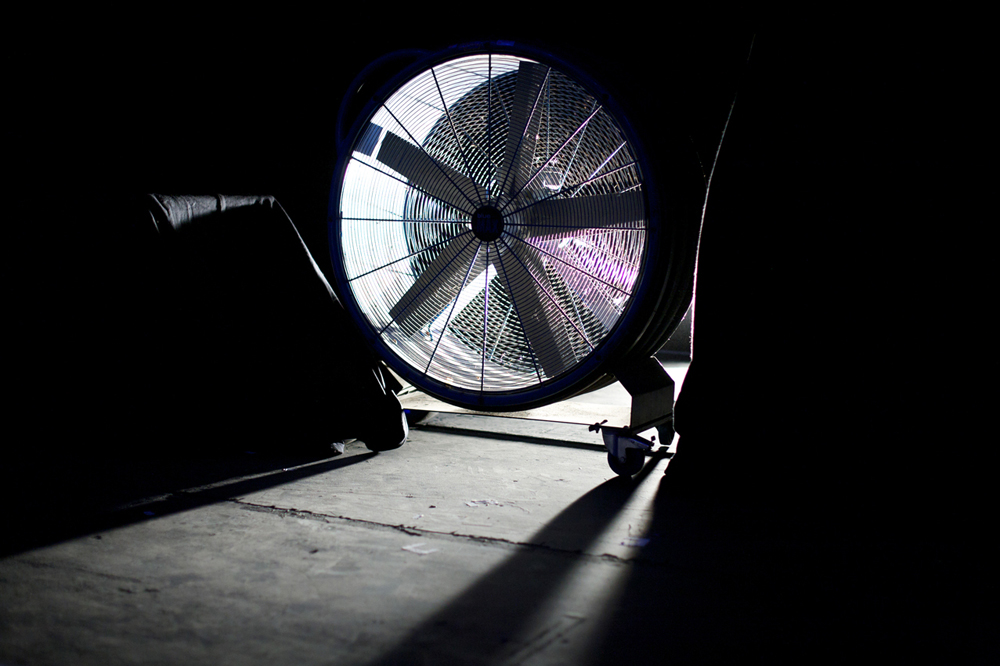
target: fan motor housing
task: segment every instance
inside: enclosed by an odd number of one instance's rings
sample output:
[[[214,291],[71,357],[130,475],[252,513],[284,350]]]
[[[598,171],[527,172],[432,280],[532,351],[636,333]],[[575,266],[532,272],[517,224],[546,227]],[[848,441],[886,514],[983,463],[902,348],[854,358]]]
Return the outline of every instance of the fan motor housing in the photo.
[[[423,391],[461,407],[491,411],[521,410],[552,402],[611,382],[617,367],[648,357],[662,345],[683,314],[690,299],[694,251],[704,187],[682,142],[671,142],[668,153],[653,161],[614,98],[584,72],[546,51],[508,42],[480,42],[453,47],[415,60],[379,88],[364,107],[341,143],[330,195],[329,233],[337,292],[369,343],[396,373]]]

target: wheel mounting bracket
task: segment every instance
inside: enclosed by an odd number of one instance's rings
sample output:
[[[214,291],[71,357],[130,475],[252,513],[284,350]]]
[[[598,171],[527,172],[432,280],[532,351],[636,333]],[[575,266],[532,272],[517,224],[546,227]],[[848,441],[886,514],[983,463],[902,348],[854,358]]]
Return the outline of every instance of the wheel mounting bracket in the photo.
[[[626,461],[626,451],[631,448],[640,450],[643,454],[652,450],[654,443],[636,434],[633,434],[629,428],[620,428],[605,426],[601,424],[596,424],[590,429],[600,431],[603,438],[604,444],[609,453],[623,463]]]

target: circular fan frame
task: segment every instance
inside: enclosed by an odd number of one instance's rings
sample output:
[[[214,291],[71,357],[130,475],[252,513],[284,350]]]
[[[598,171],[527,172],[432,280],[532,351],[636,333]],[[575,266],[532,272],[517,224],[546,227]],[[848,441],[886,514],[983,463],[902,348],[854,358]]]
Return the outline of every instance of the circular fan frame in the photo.
[[[511,411],[547,404],[605,383],[617,362],[631,354],[650,355],[650,337],[661,337],[663,302],[677,272],[670,233],[664,230],[656,188],[642,147],[614,99],[583,72],[543,51],[509,43],[480,43],[456,47],[415,62],[385,84],[360,113],[341,151],[331,190],[329,223],[332,261],[339,295],[371,345],[396,373],[420,389],[447,402],[474,410]]]

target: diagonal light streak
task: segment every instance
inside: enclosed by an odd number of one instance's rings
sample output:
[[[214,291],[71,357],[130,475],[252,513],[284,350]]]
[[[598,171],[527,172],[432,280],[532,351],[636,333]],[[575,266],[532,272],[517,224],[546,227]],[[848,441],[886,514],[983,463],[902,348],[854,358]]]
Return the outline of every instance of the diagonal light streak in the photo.
[[[529,229],[543,229],[550,228],[565,232],[571,232],[595,230],[610,231],[645,231],[646,228],[643,222],[616,222],[609,225],[599,225],[584,227],[568,227],[564,225],[552,224],[544,224],[528,222],[521,223],[504,221],[504,227],[525,227]],[[629,224],[642,226],[619,226]],[[554,232],[546,235],[556,235],[558,232]]]
[[[487,100],[488,113],[487,114],[487,164],[492,165],[492,92],[493,88],[492,69],[492,52],[488,53]],[[491,201],[491,187],[492,179],[487,181],[487,200]]]
[[[612,261],[631,268],[639,269],[639,263],[625,260],[622,256],[613,253],[604,248],[602,248],[595,244],[589,243],[589,247],[593,250],[604,255]],[[617,231],[636,231],[632,229],[613,229],[602,231],[597,235],[609,234]],[[573,236],[573,238],[582,238],[579,236]],[[560,237],[565,239],[565,236]],[[554,233],[552,236],[556,236]]]
[[[440,113],[442,110],[433,104],[414,94],[403,91],[399,91],[398,96],[401,98],[411,100],[417,104],[430,108]]]

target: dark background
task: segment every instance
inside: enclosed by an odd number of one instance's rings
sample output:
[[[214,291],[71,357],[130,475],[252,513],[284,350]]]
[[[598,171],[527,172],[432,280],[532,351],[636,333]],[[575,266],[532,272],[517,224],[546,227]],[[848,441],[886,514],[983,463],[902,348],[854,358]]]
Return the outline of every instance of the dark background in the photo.
[[[932,25],[835,30],[817,23],[790,31],[727,29],[692,21],[582,22],[427,30],[408,21],[395,22],[372,8],[335,20],[305,15],[218,17],[167,12],[145,17],[99,16],[11,26],[13,37],[5,46],[7,190],[3,278],[11,341],[7,355],[10,422],[27,425],[33,436],[9,447],[64,446],[114,420],[115,406],[102,404],[102,387],[115,377],[99,375],[93,352],[114,356],[118,344],[157,351],[158,331],[120,329],[123,312],[112,304],[144,298],[120,260],[128,247],[104,220],[122,203],[141,193],[272,193],[282,202],[323,268],[328,264],[325,208],[336,157],[335,118],[352,77],[374,58],[396,48],[438,49],[459,42],[503,37],[554,50],[589,70],[620,100],[640,136],[655,150],[661,131],[688,137],[709,171],[734,95],[737,100],[713,181],[702,235],[692,370],[677,413],[682,451],[673,467],[683,492],[772,494],[794,502],[851,503],[918,522],[933,513],[936,528],[970,530],[992,504],[987,418],[995,402],[992,306],[995,299],[987,217],[973,202],[985,181],[985,45],[973,35]]]

